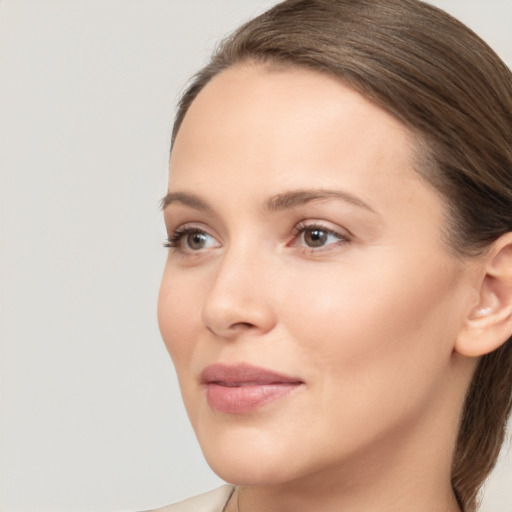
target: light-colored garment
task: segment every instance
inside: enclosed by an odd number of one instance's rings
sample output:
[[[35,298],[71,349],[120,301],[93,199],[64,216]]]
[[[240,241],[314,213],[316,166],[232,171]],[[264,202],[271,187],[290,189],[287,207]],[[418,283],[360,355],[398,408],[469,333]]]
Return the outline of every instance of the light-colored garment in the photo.
[[[147,512],[224,512],[228,502],[234,490],[234,487],[229,485],[225,485],[216,489],[193,497],[175,504],[170,505]]]

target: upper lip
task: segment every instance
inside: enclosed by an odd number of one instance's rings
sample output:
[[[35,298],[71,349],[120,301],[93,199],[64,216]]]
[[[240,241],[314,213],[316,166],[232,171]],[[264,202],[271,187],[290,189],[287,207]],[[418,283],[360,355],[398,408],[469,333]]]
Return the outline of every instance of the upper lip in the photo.
[[[217,363],[208,366],[201,372],[201,381],[206,384],[211,384],[213,383],[227,386],[254,385],[287,384],[302,384],[301,379],[279,373],[274,371],[244,363],[232,365]]]

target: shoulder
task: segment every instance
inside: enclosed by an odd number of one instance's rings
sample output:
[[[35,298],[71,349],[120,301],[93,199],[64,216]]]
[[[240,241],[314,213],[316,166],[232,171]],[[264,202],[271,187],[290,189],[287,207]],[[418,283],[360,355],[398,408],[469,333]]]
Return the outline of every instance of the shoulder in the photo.
[[[229,485],[225,485],[216,489],[193,497],[180,502],[150,511],[146,512],[222,512],[233,492],[234,487]]]

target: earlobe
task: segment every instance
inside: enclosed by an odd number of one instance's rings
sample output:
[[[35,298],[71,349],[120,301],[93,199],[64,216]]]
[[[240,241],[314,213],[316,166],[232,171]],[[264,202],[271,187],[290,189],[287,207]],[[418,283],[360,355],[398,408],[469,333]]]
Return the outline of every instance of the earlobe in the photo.
[[[456,340],[455,350],[462,355],[469,357],[478,357],[496,350],[512,336],[512,231],[495,241],[482,259],[483,277],[478,284],[478,304],[470,311]]]

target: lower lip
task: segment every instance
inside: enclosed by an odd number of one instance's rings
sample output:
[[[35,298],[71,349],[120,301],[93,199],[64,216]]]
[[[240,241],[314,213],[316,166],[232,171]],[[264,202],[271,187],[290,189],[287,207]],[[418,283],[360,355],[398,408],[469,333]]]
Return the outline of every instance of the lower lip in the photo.
[[[211,408],[222,413],[237,414],[251,412],[268,403],[283,397],[300,387],[301,383],[285,383],[238,386],[229,387],[210,382],[207,386],[207,399]]]

